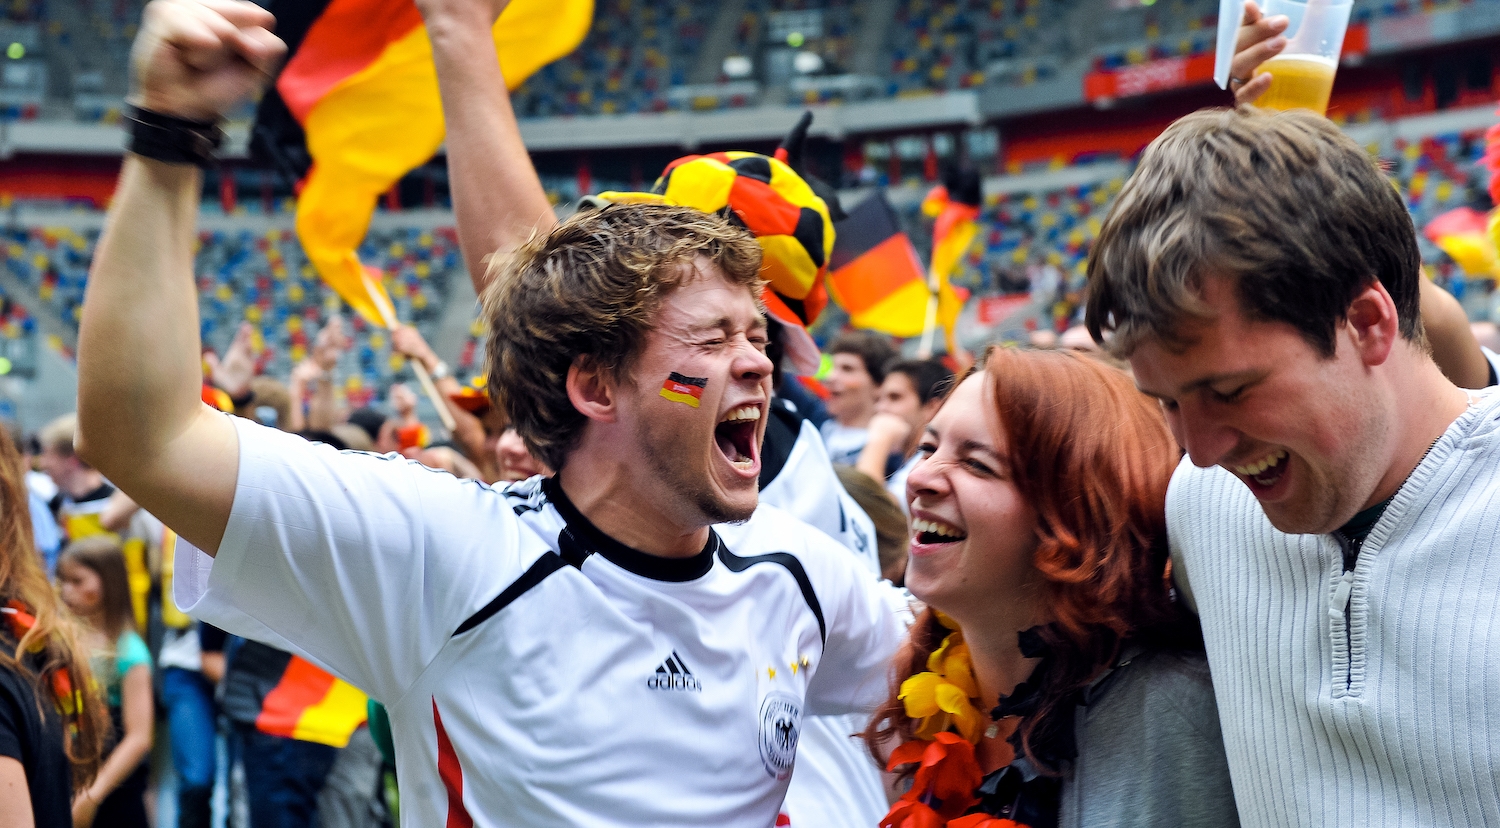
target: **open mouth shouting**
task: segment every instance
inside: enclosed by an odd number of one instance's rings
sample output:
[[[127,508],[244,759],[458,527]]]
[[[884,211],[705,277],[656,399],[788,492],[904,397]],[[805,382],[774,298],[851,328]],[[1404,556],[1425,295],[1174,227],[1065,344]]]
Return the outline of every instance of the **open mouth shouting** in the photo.
[[[748,476],[759,474],[759,451],[757,430],[762,414],[762,407],[758,404],[747,404],[731,409],[716,426],[714,432],[716,445],[730,465],[738,471]]]
[[[1246,464],[1228,466],[1229,470],[1241,478],[1258,498],[1264,498],[1276,493],[1279,484],[1284,479],[1289,466],[1290,453],[1283,449],[1277,449],[1256,460]]]
[[[967,538],[965,531],[948,523],[928,517],[919,517],[914,515],[911,522],[913,533],[910,552],[917,555],[935,553]]]

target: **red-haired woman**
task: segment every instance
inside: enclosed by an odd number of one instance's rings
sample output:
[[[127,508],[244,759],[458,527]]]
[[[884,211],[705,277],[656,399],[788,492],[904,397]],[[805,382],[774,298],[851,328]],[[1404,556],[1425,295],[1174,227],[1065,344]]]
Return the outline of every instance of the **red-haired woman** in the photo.
[[[913,530],[905,585],[927,604],[897,662],[892,696],[866,732],[873,753],[912,782],[881,825],[974,828],[1077,826],[1233,826],[1237,819],[1207,666],[1196,623],[1174,599],[1167,570],[1164,501],[1179,453],[1157,407],[1120,371],[1076,352],[992,349],[985,366],[959,384],[929,426],[908,484]]]
[[[94,780],[109,722],[93,682],[75,624],[61,610],[32,540],[32,530],[20,458],[11,440],[0,433],[0,826],[71,826],[72,799]]]

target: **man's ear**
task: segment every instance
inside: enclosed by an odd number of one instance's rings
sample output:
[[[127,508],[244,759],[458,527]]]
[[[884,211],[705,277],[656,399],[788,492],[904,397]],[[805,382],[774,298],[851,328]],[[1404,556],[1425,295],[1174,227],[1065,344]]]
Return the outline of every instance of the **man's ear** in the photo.
[[[1383,364],[1389,357],[1399,338],[1399,322],[1395,302],[1381,283],[1377,279],[1355,296],[1348,309],[1346,319],[1353,343],[1363,362],[1369,366]]]
[[[944,398],[940,396],[934,396],[933,398],[922,404],[920,408],[923,424],[930,422],[944,402]]]
[[[614,422],[617,416],[618,384],[608,371],[595,360],[581,355],[570,365],[566,379],[566,388],[571,404],[588,419],[598,422]]]

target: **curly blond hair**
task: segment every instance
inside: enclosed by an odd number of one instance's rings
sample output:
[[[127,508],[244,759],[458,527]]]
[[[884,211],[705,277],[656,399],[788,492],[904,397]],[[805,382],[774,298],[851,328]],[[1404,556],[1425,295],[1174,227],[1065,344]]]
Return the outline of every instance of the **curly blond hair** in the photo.
[[[720,216],[689,208],[657,204],[617,204],[578,213],[491,265],[492,278],[482,300],[490,331],[487,349],[488,390],[496,405],[502,407],[535,457],[557,470],[578,442],[586,419],[569,401],[565,384],[569,367],[582,360],[620,379],[627,373],[653,325],[663,298],[697,273],[696,262],[712,266],[734,285],[742,285],[759,299],[762,250],[752,235]]]

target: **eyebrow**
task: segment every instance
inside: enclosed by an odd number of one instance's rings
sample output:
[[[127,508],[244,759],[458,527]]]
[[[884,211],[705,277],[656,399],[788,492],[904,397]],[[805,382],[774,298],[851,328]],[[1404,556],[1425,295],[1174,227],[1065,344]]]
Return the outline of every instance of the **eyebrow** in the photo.
[[[1210,375],[1184,384],[1176,393],[1179,397],[1207,387],[1223,382],[1247,382],[1255,379],[1263,374],[1262,369],[1248,369],[1243,371]],[[1167,394],[1154,391],[1137,384],[1138,390],[1147,395],[1159,399],[1170,399]]]
[[[736,323],[727,316],[722,316],[714,320],[708,322],[692,324],[688,327],[691,332],[699,332],[715,330],[726,330],[734,328]],[[767,317],[764,313],[758,312],[750,325],[753,330],[768,327]]]

